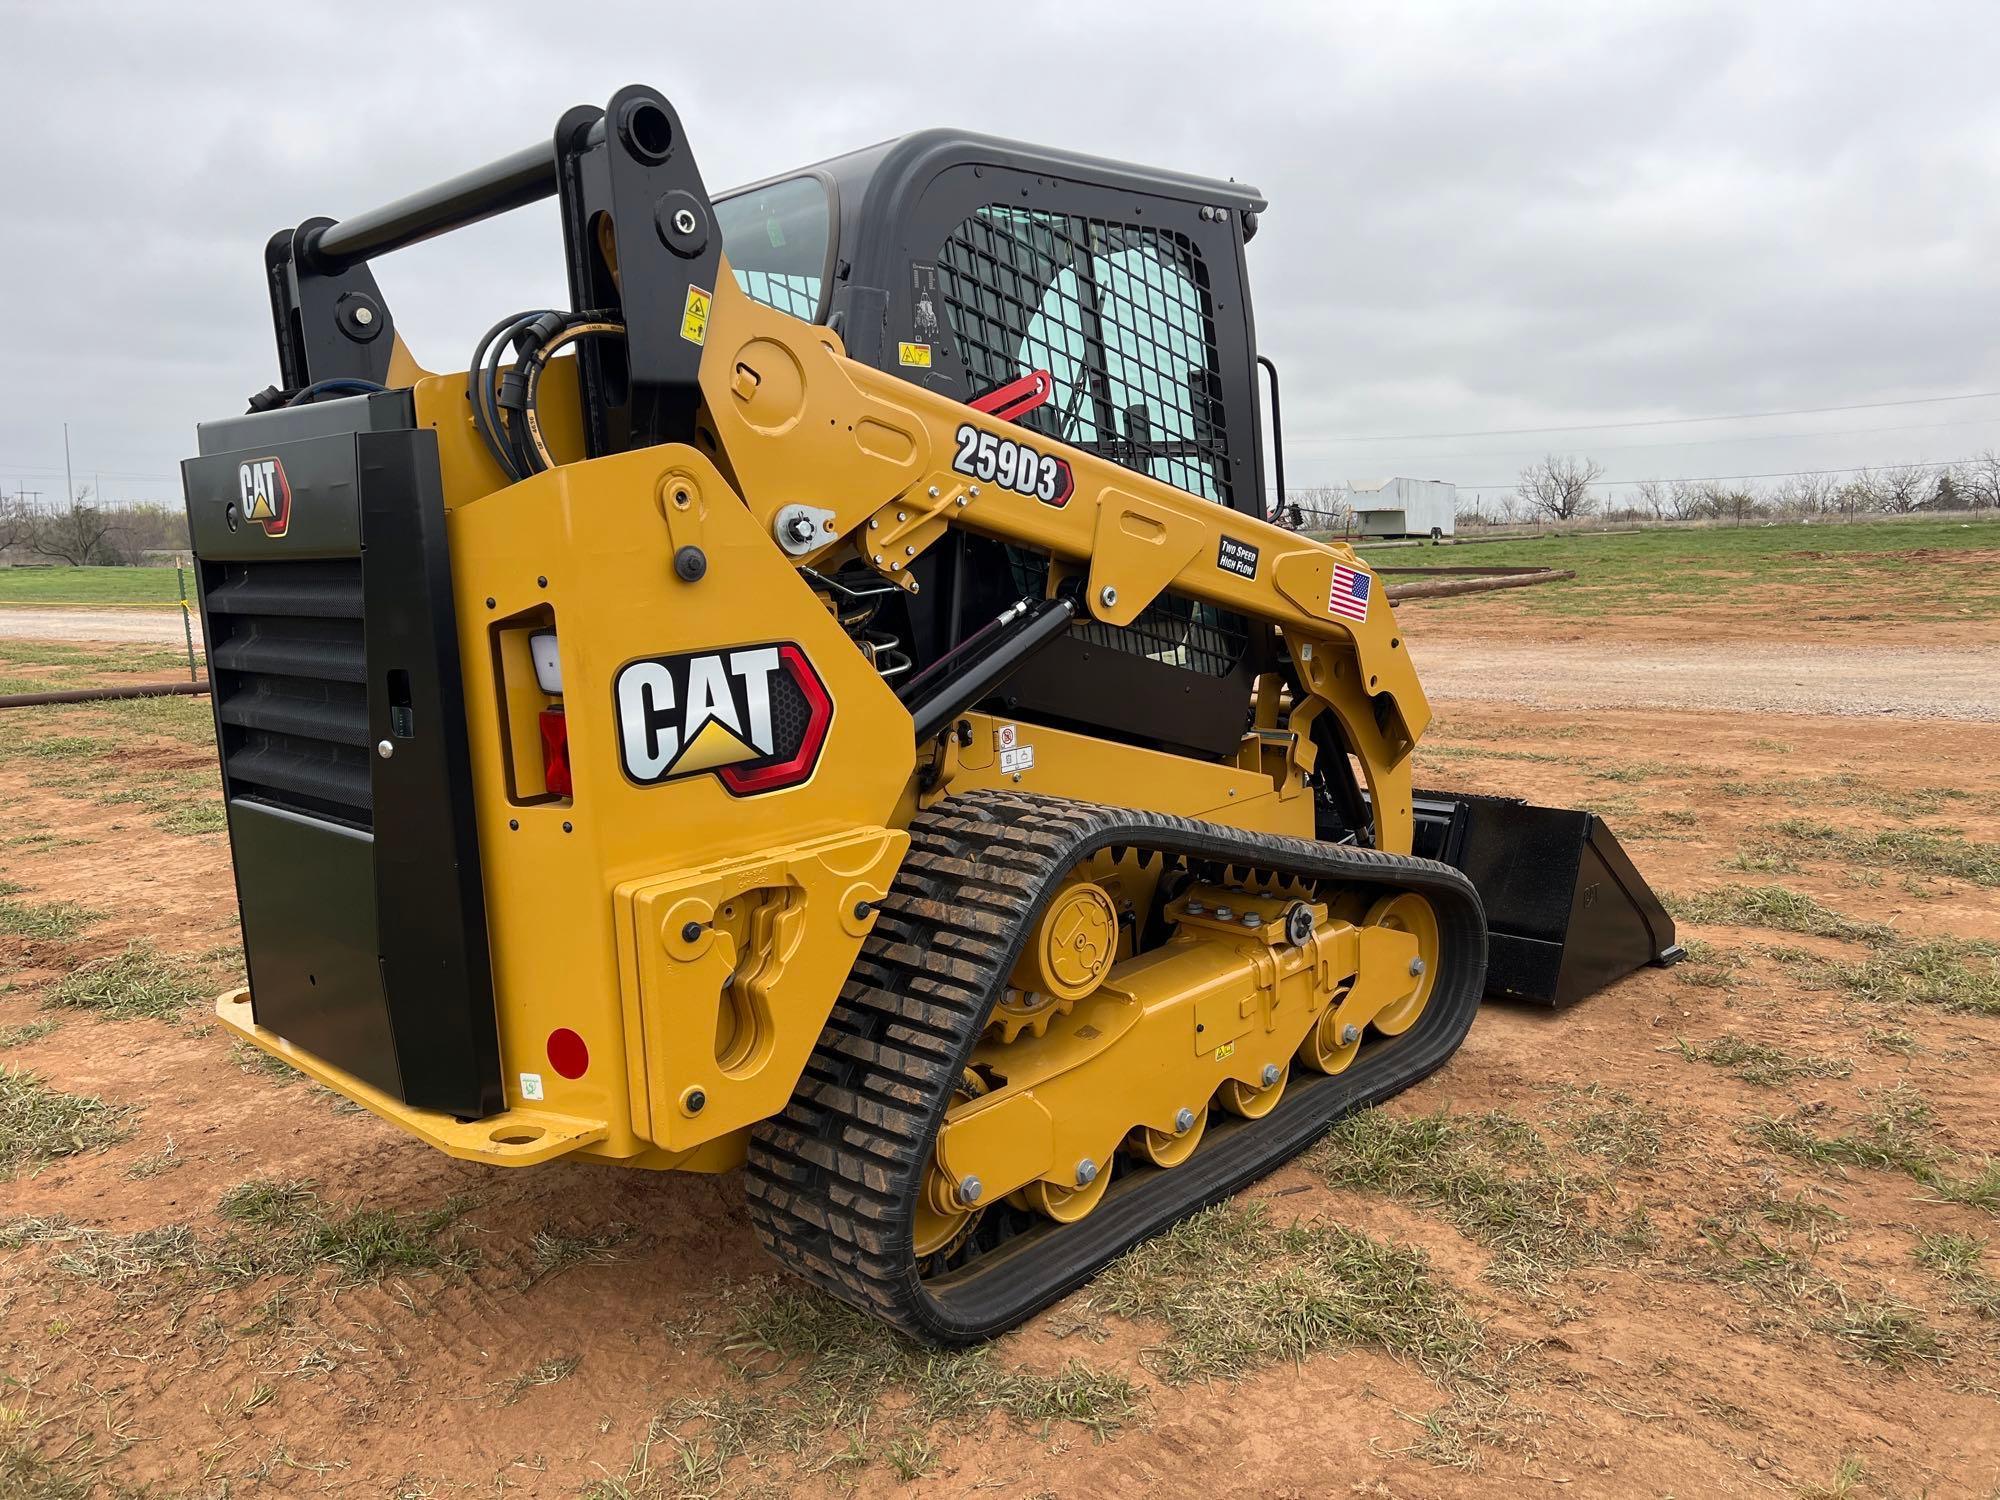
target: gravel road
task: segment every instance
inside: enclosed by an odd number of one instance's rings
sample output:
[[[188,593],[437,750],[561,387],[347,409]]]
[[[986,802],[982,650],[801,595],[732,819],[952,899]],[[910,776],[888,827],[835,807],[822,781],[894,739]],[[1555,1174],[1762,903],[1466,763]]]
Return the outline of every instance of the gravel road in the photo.
[[[1435,700],[1502,701],[1549,709],[1635,708],[2000,721],[2000,646],[1969,648],[1818,646],[1749,642],[1739,645],[1460,640],[1437,636],[1411,642],[1427,693]],[[0,608],[0,638],[182,645],[182,628],[177,612],[137,608]]]
[[[1413,659],[1432,699],[1513,702],[1540,708],[1710,709],[1787,714],[1931,718],[2000,722],[2000,647],[1955,648],[1820,646],[1749,642],[1739,645],[1464,641],[1412,639]]]
[[[0,606],[0,639],[98,642],[182,646],[185,638],[179,610],[171,607],[164,611],[150,607],[95,608],[81,607],[24,607]],[[203,639],[199,614],[192,618],[197,645]]]

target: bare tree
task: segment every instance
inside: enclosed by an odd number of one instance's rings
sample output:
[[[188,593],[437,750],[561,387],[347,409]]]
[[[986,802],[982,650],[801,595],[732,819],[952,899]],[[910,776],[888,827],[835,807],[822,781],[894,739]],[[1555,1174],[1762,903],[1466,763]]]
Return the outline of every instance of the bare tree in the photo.
[[[1929,466],[1913,464],[1886,467],[1873,474],[1873,484],[1879,508],[1891,514],[1907,514],[1921,509],[1934,493],[1933,470]]]
[[[0,554],[25,545],[30,534],[33,515],[23,499],[0,496]]]
[[[1649,513],[1655,521],[1663,521],[1667,518],[1670,491],[1661,481],[1647,480],[1638,485],[1635,492],[1635,505]]]
[[[1548,454],[1541,463],[1522,470],[1516,492],[1529,508],[1555,521],[1566,521],[1590,514],[1597,506],[1597,499],[1590,491],[1590,486],[1600,478],[1604,470],[1595,460],[1568,455]]]
[[[1962,482],[1969,504],[1977,508],[2000,508],[2000,453],[1988,448],[1965,466]]]
[[[1710,514],[1710,496],[1703,486],[1685,480],[1676,480],[1666,494],[1665,504],[1672,519],[1683,522],[1702,518]]]
[[[90,503],[94,491],[87,485],[80,488],[68,506],[31,516],[25,541],[28,549],[36,555],[56,559],[76,566],[113,564],[123,560],[118,538],[120,527],[118,513]]]
[[[1790,477],[1777,488],[1772,501],[1785,514],[1807,517],[1822,515],[1836,508],[1837,486],[1830,476],[1822,474],[1801,474]]]

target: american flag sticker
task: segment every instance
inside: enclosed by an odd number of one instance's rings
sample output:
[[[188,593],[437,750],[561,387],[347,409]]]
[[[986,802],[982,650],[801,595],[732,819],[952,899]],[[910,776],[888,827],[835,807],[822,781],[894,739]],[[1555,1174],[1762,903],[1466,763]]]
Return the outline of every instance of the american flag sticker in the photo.
[[[1371,574],[1337,563],[1333,566],[1328,608],[1331,614],[1360,622],[1365,621],[1368,615],[1373,580]]]

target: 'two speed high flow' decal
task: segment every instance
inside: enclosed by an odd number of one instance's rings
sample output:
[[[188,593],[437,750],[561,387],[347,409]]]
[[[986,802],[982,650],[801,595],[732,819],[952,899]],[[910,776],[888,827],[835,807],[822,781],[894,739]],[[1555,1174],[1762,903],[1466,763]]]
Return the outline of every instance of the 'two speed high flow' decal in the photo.
[[[797,643],[782,642],[640,659],[626,664],[615,676],[614,687],[622,769],[631,781],[645,786],[712,772],[733,795],[745,796],[792,787],[810,778],[825,741],[834,705],[823,682]]]

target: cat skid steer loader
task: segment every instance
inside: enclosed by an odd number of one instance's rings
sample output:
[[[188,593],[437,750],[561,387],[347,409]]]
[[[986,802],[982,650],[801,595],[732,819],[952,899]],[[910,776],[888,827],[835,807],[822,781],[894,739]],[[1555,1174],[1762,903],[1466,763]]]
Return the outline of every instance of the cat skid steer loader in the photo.
[[[637,86],[561,117],[552,140],[375,211],[282,231],[265,252],[282,378],[241,416],[205,423],[185,474],[250,985],[217,1001],[230,1029],[455,1157],[521,1167],[568,1157],[742,1176],[757,1236],[790,1269],[922,1339],[963,1344],[1017,1323],[1138,1241],[1269,1171],[1343,1115],[1413,1085],[1453,1054],[1487,992],[1562,1005],[1675,950],[1672,925],[1607,831],[1585,814],[1414,791],[1411,757],[1431,713],[1383,588],[1352,552],[1266,524],[1265,421],[1244,254],[1265,204],[1251,188],[963,134],[923,132],[711,199],[676,111],[657,91]],[[551,196],[559,203],[571,306],[500,318],[460,373],[428,373],[402,342],[370,263],[415,242]]]

